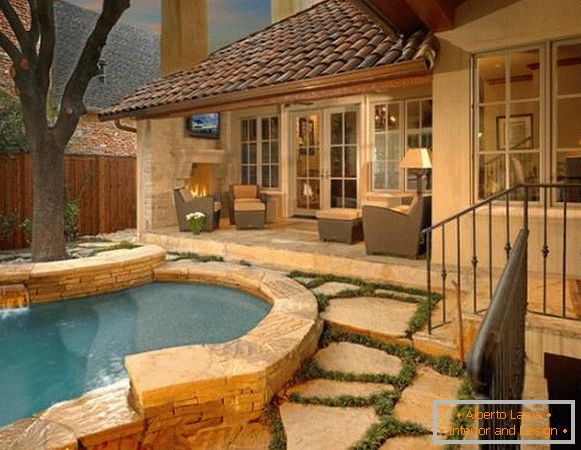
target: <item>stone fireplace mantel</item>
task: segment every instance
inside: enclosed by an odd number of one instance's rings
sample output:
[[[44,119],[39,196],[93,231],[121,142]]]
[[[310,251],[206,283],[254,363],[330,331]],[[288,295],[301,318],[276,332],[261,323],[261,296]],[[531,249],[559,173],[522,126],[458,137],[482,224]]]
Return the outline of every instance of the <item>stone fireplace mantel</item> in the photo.
[[[175,161],[175,170],[174,174],[176,179],[188,179],[190,176],[191,167],[193,163],[204,164],[222,164],[225,156],[225,151],[221,149],[178,148],[171,151]]]

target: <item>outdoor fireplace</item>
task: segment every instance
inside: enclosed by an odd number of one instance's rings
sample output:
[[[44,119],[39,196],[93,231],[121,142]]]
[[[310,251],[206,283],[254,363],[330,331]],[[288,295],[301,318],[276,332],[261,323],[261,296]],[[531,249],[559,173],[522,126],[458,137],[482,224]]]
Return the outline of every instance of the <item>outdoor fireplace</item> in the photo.
[[[199,163],[192,163],[191,168],[190,176],[185,185],[192,195],[192,196],[196,198],[209,196],[213,196],[214,193],[213,188],[213,173],[211,164]]]
[[[177,186],[174,190],[175,203],[179,229],[186,232],[189,228],[186,218],[187,214],[195,212],[203,212],[206,216],[205,231],[211,231],[218,227],[219,223],[222,206],[219,198],[214,191],[216,185],[214,177],[216,164],[202,163],[192,163],[189,168],[189,173],[183,173],[176,181]]]

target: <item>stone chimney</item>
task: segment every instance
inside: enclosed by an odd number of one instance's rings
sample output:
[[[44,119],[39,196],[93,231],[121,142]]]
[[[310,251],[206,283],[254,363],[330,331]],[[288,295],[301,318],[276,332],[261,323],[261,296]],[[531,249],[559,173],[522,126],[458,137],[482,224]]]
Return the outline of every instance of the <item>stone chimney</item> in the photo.
[[[162,0],[161,60],[161,68],[163,76],[191,67],[208,56],[208,17],[207,0]]]
[[[271,22],[274,23],[314,5],[323,0],[271,0]]]

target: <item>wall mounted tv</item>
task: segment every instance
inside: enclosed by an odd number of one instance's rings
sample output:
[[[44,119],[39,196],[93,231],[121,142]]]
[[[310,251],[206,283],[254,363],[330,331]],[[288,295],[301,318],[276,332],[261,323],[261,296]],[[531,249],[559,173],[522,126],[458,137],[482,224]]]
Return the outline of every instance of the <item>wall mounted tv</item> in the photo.
[[[198,114],[190,116],[186,119],[186,126],[189,136],[196,137],[218,139],[220,134],[220,117],[219,113],[208,113],[206,114]]]

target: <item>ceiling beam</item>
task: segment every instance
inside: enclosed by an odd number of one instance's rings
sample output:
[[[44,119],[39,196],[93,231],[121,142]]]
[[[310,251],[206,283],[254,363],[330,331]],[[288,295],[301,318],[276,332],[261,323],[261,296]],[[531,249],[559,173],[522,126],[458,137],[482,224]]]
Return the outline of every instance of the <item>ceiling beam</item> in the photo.
[[[431,31],[436,32],[444,31],[452,29],[454,26],[454,21],[455,11],[458,6],[464,0],[405,0],[407,4],[415,13],[419,18]]]
[[[423,25],[432,31],[437,32],[449,30],[454,27],[454,17],[456,8],[465,0],[366,0],[366,3],[380,14],[401,33],[408,34],[415,31]]]

